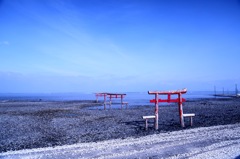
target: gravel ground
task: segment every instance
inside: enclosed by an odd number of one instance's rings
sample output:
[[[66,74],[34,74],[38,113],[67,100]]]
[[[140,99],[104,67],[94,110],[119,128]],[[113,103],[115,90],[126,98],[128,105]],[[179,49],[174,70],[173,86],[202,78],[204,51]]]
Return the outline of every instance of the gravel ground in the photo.
[[[131,137],[136,138],[142,137],[147,135],[158,134],[175,133],[172,131],[190,131],[194,128],[201,127],[209,127],[219,125],[235,124],[240,123],[240,98],[235,98],[231,99],[209,99],[189,100],[185,102],[183,107],[184,113],[195,113],[193,128],[189,126],[188,121],[186,121],[186,128],[181,128],[179,123],[178,108],[176,104],[168,104],[164,105],[159,108],[159,129],[157,132],[153,127],[153,122],[150,123],[148,132],[144,130],[144,122],[141,117],[144,115],[154,115],[154,105],[150,104],[147,106],[135,106],[128,109],[121,110],[119,109],[103,110],[93,109],[93,106],[99,105],[91,101],[80,101],[58,102],[44,102],[16,101],[0,102],[0,123],[1,127],[0,134],[0,152],[12,151],[24,149],[28,149],[44,147],[51,147],[63,145],[69,145],[79,143],[99,142],[100,141],[114,139],[122,139]]]
[[[116,139],[97,142],[83,143],[78,144],[53,147],[35,149],[15,151],[11,151],[0,154],[0,157],[5,159],[20,158],[34,159],[38,158],[45,159],[51,158],[52,159],[62,159],[69,158],[74,159],[81,158],[113,158],[117,159],[128,158],[166,158],[175,158],[212,159],[240,159],[240,124],[234,124],[230,125],[196,128],[157,134],[136,138],[131,137],[126,139]]]

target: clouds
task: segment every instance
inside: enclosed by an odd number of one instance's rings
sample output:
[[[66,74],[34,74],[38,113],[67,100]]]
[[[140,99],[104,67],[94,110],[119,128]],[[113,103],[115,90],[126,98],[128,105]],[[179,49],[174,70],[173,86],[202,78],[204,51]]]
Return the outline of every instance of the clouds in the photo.
[[[129,90],[133,91],[137,91],[142,89],[136,89],[135,86],[141,83],[135,81],[136,77],[135,76],[129,77],[120,78],[116,76],[79,76],[81,75],[75,76],[69,75],[47,74],[24,74],[16,72],[0,72],[0,84],[1,88],[0,93],[8,92],[9,93],[37,93],[41,92],[45,93],[62,92],[81,92],[114,91],[129,91]]]
[[[24,76],[13,76],[5,81],[9,86],[13,83],[12,92],[19,84],[19,90],[25,88],[20,85],[25,85],[30,90],[34,88],[40,92],[45,90],[54,91],[106,89],[122,89],[141,90],[171,87],[187,87],[191,84],[200,89],[199,83],[204,79],[203,83],[208,80],[231,78],[237,77],[235,68],[239,58],[239,28],[240,24],[237,16],[240,11],[233,8],[233,12],[227,12],[225,19],[223,16],[230,6],[226,7],[220,3],[218,7],[213,10],[212,5],[204,5],[207,1],[200,6],[195,4],[178,1],[167,2],[151,0],[137,1],[133,0],[127,1],[102,1],[92,0],[88,2],[72,0],[41,1],[11,0],[2,4],[0,12],[0,51],[1,55],[0,64],[0,71],[18,72]],[[199,9],[205,14],[199,14]],[[223,26],[219,24],[229,24]]]
[[[115,92],[137,91],[160,90],[167,90],[178,89],[186,87],[190,90],[196,90],[196,83],[199,84],[202,90],[209,90],[211,91],[214,85],[217,86],[218,89],[224,87],[229,90],[233,90],[235,82],[239,81],[239,79],[222,81],[220,80],[215,81],[201,80],[168,80],[158,79],[147,77],[144,79],[140,76],[129,76],[121,77],[112,75],[93,76],[80,76],[82,75],[74,76],[70,75],[48,74],[25,74],[14,72],[0,72],[0,84],[1,88],[0,93],[8,92],[9,93],[46,93],[69,92],[102,92],[106,91]]]
[[[80,12],[85,9],[76,7],[73,3],[60,3],[64,1],[59,1],[59,3],[53,1],[54,2],[35,4],[38,8],[35,10],[30,8],[29,4],[27,3],[24,4],[25,7],[17,7],[26,17],[31,18],[31,21],[34,20],[28,27],[35,28],[34,33],[34,37],[27,35],[29,39],[35,38],[37,40],[31,45],[35,47],[33,52],[37,52],[45,57],[48,57],[53,60],[53,63],[49,62],[47,64],[50,67],[49,70],[63,69],[62,67],[73,69],[68,72],[74,72],[77,68],[81,72],[83,68],[89,72],[106,72],[106,70],[112,70],[112,68],[120,67],[116,60],[120,60],[122,64],[128,64],[125,62],[129,56],[121,50],[121,46],[117,44],[113,41],[111,37],[105,37],[96,33],[93,31],[99,27],[95,25],[94,29],[88,29],[89,24],[88,22],[92,20],[91,17],[83,16],[82,15],[86,14],[86,11]],[[111,67],[105,66],[107,65],[111,65]],[[26,6],[28,9],[24,10]],[[70,65],[73,68],[69,68]],[[40,12],[36,11],[40,10]],[[46,65],[44,66],[46,69]]]
[[[6,46],[10,45],[10,42],[8,41],[0,41],[0,45],[5,45]]]

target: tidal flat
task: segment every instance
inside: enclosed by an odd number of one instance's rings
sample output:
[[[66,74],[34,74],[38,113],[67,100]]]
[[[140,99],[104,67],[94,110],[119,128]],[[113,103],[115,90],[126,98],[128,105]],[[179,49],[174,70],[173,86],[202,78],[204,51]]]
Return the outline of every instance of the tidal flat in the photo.
[[[210,127],[218,125],[224,125],[240,123],[240,98],[212,98],[210,99],[202,99],[188,100],[183,105],[183,113],[195,113],[196,115],[193,119],[193,127],[190,126],[188,119],[185,119],[186,128],[181,128],[179,120],[178,108],[177,104],[167,104],[159,106],[159,130],[154,130],[154,121],[150,119],[149,128],[146,132],[143,118],[141,116],[148,115],[154,115],[154,104],[129,106],[128,109],[121,109],[120,105],[113,109],[107,108],[107,110],[103,110],[103,104],[92,101],[20,101],[0,101],[0,152],[13,151],[27,149],[47,147],[51,147],[81,143],[97,142],[105,140],[118,139],[123,139],[131,137],[137,138],[154,134],[158,134],[175,131],[203,127]]]

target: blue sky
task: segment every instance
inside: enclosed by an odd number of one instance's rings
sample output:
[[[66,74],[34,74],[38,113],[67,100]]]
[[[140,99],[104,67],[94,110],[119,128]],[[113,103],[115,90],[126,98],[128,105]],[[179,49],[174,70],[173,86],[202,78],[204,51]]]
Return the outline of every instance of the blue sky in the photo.
[[[240,84],[240,75],[238,71],[240,55],[240,0],[136,0],[0,0],[0,93],[31,93],[70,92],[87,92],[110,91],[117,92],[159,90],[187,88],[191,90],[213,90],[214,84],[218,89],[234,90],[235,84]]]

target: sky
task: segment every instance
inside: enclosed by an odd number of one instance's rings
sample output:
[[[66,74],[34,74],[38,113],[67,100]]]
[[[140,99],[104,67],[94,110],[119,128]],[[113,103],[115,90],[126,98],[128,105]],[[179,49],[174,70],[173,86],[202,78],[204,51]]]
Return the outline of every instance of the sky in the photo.
[[[191,91],[212,91],[215,85],[218,90],[235,90],[235,84],[240,84],[239,64],[240,58],[240,0],[0,0],[0,93],[46,93],[69,92],[104,92],[108,91],[117,92],[142,92],[152,90],[170,90],[186,88]]]

